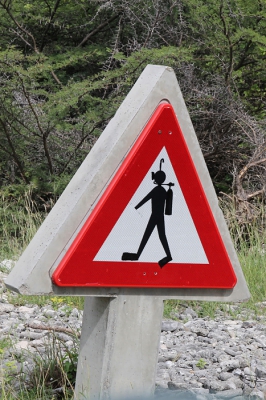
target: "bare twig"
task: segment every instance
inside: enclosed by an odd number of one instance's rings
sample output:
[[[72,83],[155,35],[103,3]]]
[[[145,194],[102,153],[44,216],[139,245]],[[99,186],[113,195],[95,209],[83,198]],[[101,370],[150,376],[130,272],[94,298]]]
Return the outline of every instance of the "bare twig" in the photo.
[[[29,184],[30,183],[27,177],[24,172],[24,170],[22,164],[13,144],[8,128],[5,122],[1,120],[0,119],[0,123],[2,127],[8,142],[9,146],[11,150],[12,156],[14,160],[17,165],[20,172],[21,176],[25,183]]]
[[[26,324],[29,328],[43,330],[51,331],[56,332],[61,332],[69,334],[73,336],[80,337],[80,332],[76,331],[75,333],[72,329],[63,327],[52,327],[48,325],[45,325],[37,324],[33,322],[30,322]]]
[[[256,197],[263,195],[265,192],[265,186],[263,189],[259,190],[248,195],[247,196],[247,200],[250,200]]]
[[[99,122],[93,126],[93,128],[85,135],[82,138],[76,146],[75,150],[73,152],[68,159],[64,165],[60,173],[60,175],[63,174],[73,158],[74,158],[75,155],[77,150],[81,147],[84,142],[94,131],[97,127],[101,126],[104,121],[101,121]],[[83,131],[87,123],[86,121],[83,126]]]
[[[42,126],[40,122],[39,117],[33,105],[29,95],[26,89],[23,81],[19,74],[17,72],[17,75],[21,83],[22,88],[23,92],[24,95],[27,100],[29,106],[35,118],[37,125],[42,137],[44,149],[44,152],[48,162],[49,170],[50,173],[53,174],[53,169],[52,160],[49,151],[47,143],[47,138],[49,134],[49,132],[43,130]]]
[[[243,179],[247,172],[250,168],[260,164],[266,163],[266,158],[265,158],[252,162],[248,163],[240,172],[238,176],[240,181]]]
[[[46,27],[46,29],[43,35],[42,41],[40,47],[40,51],[42,52],[44,48],[45,44],[45,39],[48,32],[51,26],[51,24],[55,15],[57,10],[59,7],[61,0],[56,0],[53,10],[50,9],[50,13],[51,12],[49,21]],[[54,79],[58,80],[57,84],[58,83],[61,84],[57,77],[53,75]]]
[[[18,36],[37,54],[41,54],[37,46],[36,41],[32,33],[30,32],[19,23],[12,13],[10,7],[10,3],[6,1],[2,0],[0,0],[0,5],[7,13],[18,29],[22,34],[14,30],[12,31]],[[59,79],[56,75],[54,71],[51,71],[51,73],[56,82],[60,85],[62,85],[62,84]],[[31,43],[25,38],[28,36],[31,39],[32,43]],[[59,2],[59,0],[56,1]]]
[[[119,17],[119,14],[116,14],[108,20],[102,23],[96,28],[92,31],[88,33],[78,45],[77,47],[80,47],[84,45],[89,39],[91,37],[101,30],[104,27],[110,23],[114,20]]]
[[[219,13],[223,26],[223,31],[228,43],[229,47],[229,63],[225,76],[225,81],[228,86],[230,81],[233,70],[233,45],[231,41],[229,29],[226,23],[226,21],[223,12],[223,0],[221,0]]]

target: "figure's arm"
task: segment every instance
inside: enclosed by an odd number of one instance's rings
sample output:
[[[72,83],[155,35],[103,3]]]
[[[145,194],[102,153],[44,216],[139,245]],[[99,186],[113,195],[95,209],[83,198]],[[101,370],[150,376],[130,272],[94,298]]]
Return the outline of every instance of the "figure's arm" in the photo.
[[[152,192],[153,190],[147,194],[135,207],[135,209],[138,209],[139,208],[149,200],[150,200],[152,196]]]

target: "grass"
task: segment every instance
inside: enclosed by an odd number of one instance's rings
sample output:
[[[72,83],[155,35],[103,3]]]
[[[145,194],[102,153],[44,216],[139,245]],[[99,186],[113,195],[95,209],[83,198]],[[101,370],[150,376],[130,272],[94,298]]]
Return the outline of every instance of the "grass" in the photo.
[[[165,316],[169,318],[182,313],[185,307],[190,307],[197,312],[199,317],[209,317],[214,318],[218,311],[231,318],[241,318],[251,316],[266,315],[266,304],[262,304],[266,299],[266,250],[264,247],[264,243],[266,243],[266,237],[253,229],[252,234],[253,236],[251,242],[248,244],[244,241],[240,244],[238,252],[238,257],[247,283],[252,297],[247,301],[242,303],[232,304],[229,303],[196,301],[172,300],[165,301]]]
[[[37,231],[47,214],[46,212],[39,212],[36,205],[32,199],[32,189],[29,185],[24,191],[21,190],[17,193],[3,193],[0,196],[0,261],[7,259],[16,260],[26,247]],[[26,296],[22,295],[16,296],[9,294],[8,301],[12,304],[19,306],[31,304],[36,304],[40,306],[47,304],[51,304],[56,308],[64,303],[74,308],[83,309],[84,303],[84,299],[78,296],[66,297],[36,296]],[[9,271],[2,265],[0,265],[0,271],[7,273]]]
[[[201,358],[200,358],[196,364],[196,366],[200,369],[204,369],[207,363],[205,359]]]
[[[0,400],[7,400],[16,399],[27,400],[45,399],[54,400],[64,399],[68,400],[73,399],[76,372],[78,356],[79,342],[73,331],[73,336],[74,346],[70,351],[65,344],[52,333],[49,336],[49,341],[46,345],[44,351],[40,352],[32,353],[25,351],[20,355],[19,360],[21,363],[29,359],[34,368],[27,368],[27,365],[17,371],[17,367],[16,356],[14,356],[14,360],[5,365],[5,369],[3,370],[0,394]]]
[[[11,259],[16,259],[21,253],[21,252],[27,245],[36,232],[46,215],[46,214],[38,211],[36,206],[31,199],[31,188],[27,187],[23,194],[4,194],[0,195],[0,254],[1,260],[8,258]]]
[[[80,296],[62,296],[54,297],[46,295],[39,296],[35,295],[14,295],[9,292],[8,298],[8,302],[16,306],[37,305],[41,307],[47,304],[52,305],[55,310],[64,305],[71,310],[76,307],[79,310],[83,310],[84,306],[84,297]]]
[[[17,399],[24,400],[51,400],[64,399],[68,400],[73,399],[73,394],[77,363],[79,343],[79,339],[75,336],[74,346],[71,350],[67,349],[62,342],[53,335],[44,353],[36,353],[33,358],[34,368],[30,371],[23,370],[17,371],[17,362],[21,362],[24,360],[14,358],[3,366],[3,357],[6,350],[10,348],[12,342],[7,338],[0,339],[0,400],[13,400]],[[15,195],[5,195],[3,193],[0,197],[0,261],[7,259],[16,260],[27,245],[36,232],[46,215],[45,213],[38,212],[36,205],[32,202],[30,187],[23,194]],[[73,308],[83,309],[85,300],[81,297],[31,296],[17,295],[7,291],[9,303],[19,306],[25,305],[36,304],[40,306],[51,304],[55,310],[63,305],[71,312]],[[5,273],[9,271],[2,265],[0,265],[0,270]],[[33,355],[24,353],[25,360]]]

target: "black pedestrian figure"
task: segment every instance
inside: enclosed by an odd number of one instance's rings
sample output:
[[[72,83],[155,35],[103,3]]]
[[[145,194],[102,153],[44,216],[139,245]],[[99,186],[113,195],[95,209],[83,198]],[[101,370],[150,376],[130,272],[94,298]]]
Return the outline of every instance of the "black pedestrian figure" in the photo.
[[[157,173],[152,172],[152,178],[157,186],[140,201],[135,207],[136,210],[148,201],[151,200],[151,204],[152,212],[145,231],[138,250],[137,253],[131,253],[125,252],[122,256],[122,260],[127,260],[133,261],[138,260],[150,237],[155,227],[157,226],[158,234],[166,255],[163,259],[161,259],[158,263],[161,268],[165,265],[172,260],[172,258],[169,247],[165,232],[165,227],[164,214],[168,215],[172,215],[172,191],[171,187],[175,184],[170,182],[167,184],[162,183],[166,180],[166,175],[161,169],[162,164],[164,161],[164,159],[160,159],[160,170],[156,172]],[[162,186],[170,186],[167,192]]]

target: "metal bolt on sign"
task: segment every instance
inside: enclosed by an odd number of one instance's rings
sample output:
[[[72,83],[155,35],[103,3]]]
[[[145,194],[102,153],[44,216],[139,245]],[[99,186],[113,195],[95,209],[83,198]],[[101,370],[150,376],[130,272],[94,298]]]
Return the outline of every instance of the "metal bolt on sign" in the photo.
[[[75,392],[75,399],[114,399],[152,396],[154,391],[163,304],[164,299],[174,299],[216,301],[233,301],[246,300],[250,295],[234,248],[185,104],[173,70],[166,66],[148,65],[139,78],[49,214],[5,281],[7,288],[23,294],[45,294],[86,296],[83,318]]]

